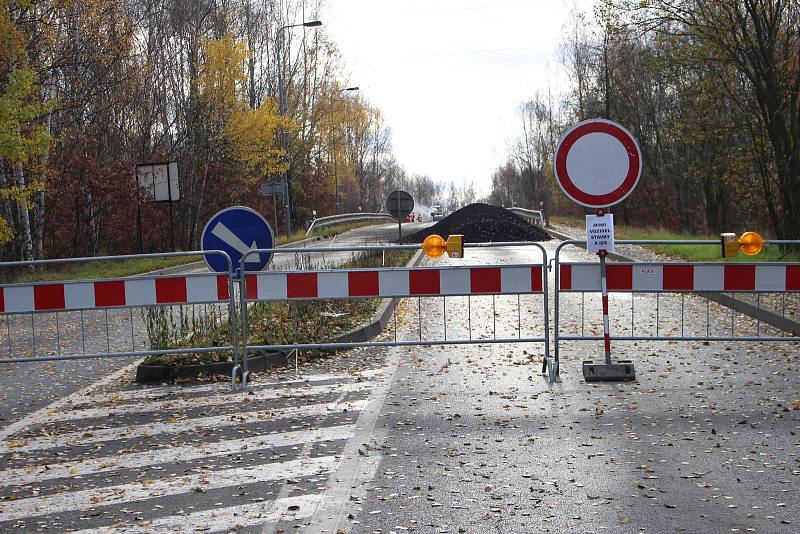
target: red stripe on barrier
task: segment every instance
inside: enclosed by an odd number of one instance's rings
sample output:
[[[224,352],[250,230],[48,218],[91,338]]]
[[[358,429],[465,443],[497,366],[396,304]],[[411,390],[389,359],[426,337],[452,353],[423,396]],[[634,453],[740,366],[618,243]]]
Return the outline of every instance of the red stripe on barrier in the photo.
[[[4,313],[5,311],[4,293],[3,288],[0,288],[0,313]]]
[[[34,307],[36,311],[45,310],[60,310],[65,308],[65,303],[64,288],[63,284],[47,284],[45,285],[38,285],[34,286]]]
[[[501,293],[501,272],[500,268],[470,268],[470,289],[471,293]]]
[[[317,273],[293,273],[287,275],[287,297],[300,299],[305,298],[315,298],[318,296]]]
[[[559,280],[560,290],[565,290],[567,291],[572,289],[572,265],[560,265],[559,274]]]
[[[245,286],[246,298],[249,300],[258,300],[258,279],[256,275],[246,275],[245,282]]]
[[[155,278],[156,301],[158,304],[179,303],[183,303],[187,302],[187,290],[185,277],[177,277],[173,278]]]
[[[607,286],[608,290],[632,290],[632,265],[615,265],[607,265]]]
[[[667,291],[671,290],[675,291],[690,290],[694,290],[694,266],[690,265],[663,265],[663,290]]]
[[[228,280],[228,275],[219,275],[216,277],[217,293],[217,300],[219,301],[228,300],[230,295],[229,291]]]
[[[357,271],[348,273],[349,296],[375,296],[379,294],[379,276],[377,271]]]
[[[126,304],[125,288],[125,282],[120,280],[118,281],[102,281],[94,283],[95,302],[95,306],[100,307],[123,306]]]
[[[751,265],[724,265],[724,289],[727,291],[751,291],[755,290],[755,266]]]
[[[787,291],[800,291],[800,266],[792,265],[787,265],[786,268],[786,287],[785,285]]]
[[[542,267],[536,266],[531,268],[531,290],[535,292],[543,292],[543,286]]]
[[[435,295],[440,293],[440,276],[438,268],[429,270],[415,270],[409,271],[409,284],[410,294],[415,295]]]

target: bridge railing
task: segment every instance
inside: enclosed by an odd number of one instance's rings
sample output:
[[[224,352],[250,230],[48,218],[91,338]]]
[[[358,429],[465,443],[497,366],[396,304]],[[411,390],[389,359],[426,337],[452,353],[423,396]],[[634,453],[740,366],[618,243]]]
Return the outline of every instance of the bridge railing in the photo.
[[[322,217],[313,220],[306,233],[309,236],[313,231],[344,224],[353,224],[370,221],[377,221],[394,222],[397,220],[385,213],[351,213]]]
[[[523,208],[517,207],[510,208],[505,208],[509,211],[521,217],[531,223],[541,227],[545,227],[543,212],[538,210],[531,210]]]

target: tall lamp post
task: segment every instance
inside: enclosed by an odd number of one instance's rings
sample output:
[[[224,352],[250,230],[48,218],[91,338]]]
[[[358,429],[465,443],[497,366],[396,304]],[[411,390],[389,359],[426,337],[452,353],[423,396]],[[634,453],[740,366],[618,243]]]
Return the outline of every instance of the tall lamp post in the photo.
[[[339,215],[340,213],[340,203],[339,186],[338,179],[337,158],[335,153],[334,155],[334,166],[335,188],[335,194],[336,214]],[[360,87],[356,86],[351,86],[340,90],[339,93],[340,95],[345,92],[354,91],[358,91]],[[335,138],[336,146],[338,149],[338,141],[339,137],[338,134]]]
[[[279,57],[278,81],[279,89],[279,116],[284,117],[288,114],[285,81],[285,70],[283,32],[288,29],[295,27],[317,27],[322,26],[322,22],[318,20],[314,20],[295,24],[286,25],[278,29],[277,33]],[[291,237],[291,206],[292,202],[291,187],[291,174],[289,170],[291,162],[288,133],[283,126],[281,133],[281,147],[284,151],[285,162],[287,168],[283,172],[283,180],[286,190],[284,195],[285,201],[285,209],[287,229],[287,237]]]

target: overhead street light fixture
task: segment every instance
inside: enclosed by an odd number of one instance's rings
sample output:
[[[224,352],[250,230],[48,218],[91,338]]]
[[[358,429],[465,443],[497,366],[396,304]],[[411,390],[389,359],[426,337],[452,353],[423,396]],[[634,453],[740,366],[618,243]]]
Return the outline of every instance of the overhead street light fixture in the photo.
[[[338,175],[338,168],[337,159],[334,155],[334,166],[335,188],[335,196],[336,214],[339,215],[340,213],[340,197]],[[346,92],[358,91],[360,86],[351,86],[339,90],[339,96]]]
[[[283,33],[286,29],[297,27],[318,27],[324,24],[319,20],[313,20],[294,24],[286,25],[277,29],[276,36],[279,42],[277,48],[280,55],[278,60],[279,72],[278,80],[279,98],[279,106],[278,115],[284,118],[288,113],[288,109],[286,91],[286,72],[285,58],[289,55],[290,49],[285,56],[283,51],[284,45]],[[280,134],[281,146],[284,152],[287,168],[283,173],[283,181],[286,185],[285,204],[287,232],[287,237],[291,236],[291,217],[292,205],[291,182],[291,174],[289,170],[291,163],[291,159],[288,135],[284,127]]]

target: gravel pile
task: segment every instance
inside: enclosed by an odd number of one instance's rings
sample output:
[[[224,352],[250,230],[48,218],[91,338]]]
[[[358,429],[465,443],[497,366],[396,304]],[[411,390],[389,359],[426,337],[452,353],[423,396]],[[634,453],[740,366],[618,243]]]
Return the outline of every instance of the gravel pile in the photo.
[[[428,235],[436,234],[446,238],[452,234],[463,234],[465,243],[515,241],[546,241],[552,239],[546,232],[530,224],[518,216],[502,208],[479,203],[469,205],[454,212],[436,224],[418,232],[404,237],[404,243],[415,243],[422,242]]]

